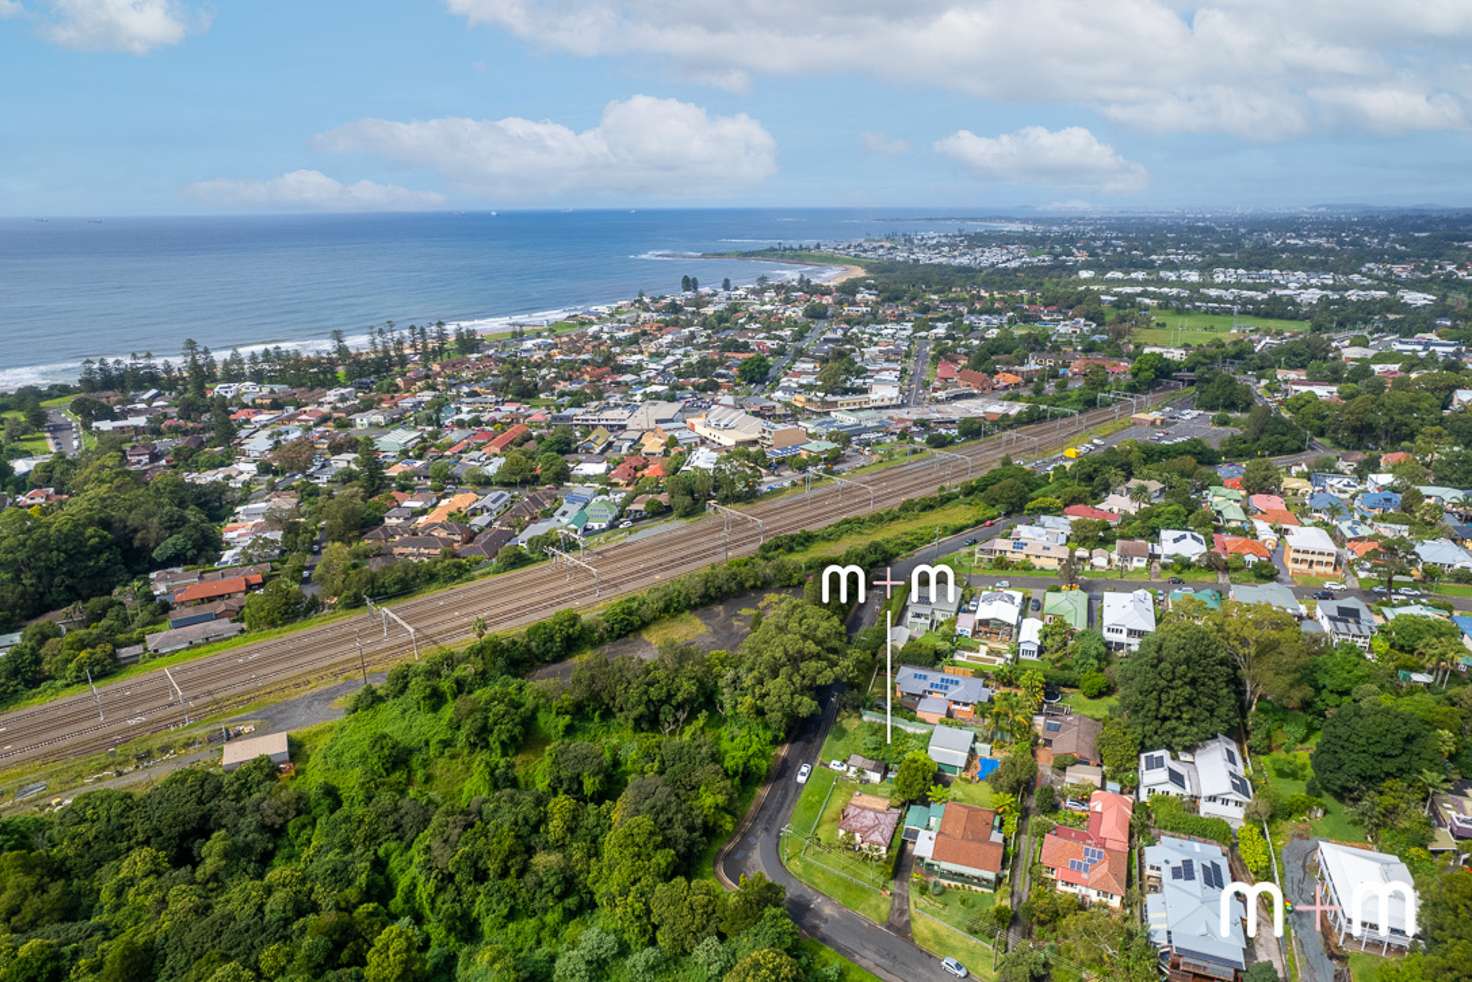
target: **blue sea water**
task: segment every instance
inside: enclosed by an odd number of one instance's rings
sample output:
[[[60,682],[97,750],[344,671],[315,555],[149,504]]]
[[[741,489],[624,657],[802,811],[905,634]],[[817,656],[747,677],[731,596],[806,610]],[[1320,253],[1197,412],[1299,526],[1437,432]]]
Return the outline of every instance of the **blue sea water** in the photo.
[[[777,243],[829,243],[900,231],[955,228],[964,223],[898,210],[712,209],[605,211],[88,219],[0,219],[0,391],[24,384],[75,378],[82,359],[150,352],[159,359],[176,355],[187,337],[221,353],[271,343],[310,344],[341,328],[351,339],[382,323],[476,322],[569,310],[635,296],[675,292],[686,273],[707,285],[750,282],[760,275],[797,275],[795,267],[740,260],[701,260],[691,254],[754,249]]]

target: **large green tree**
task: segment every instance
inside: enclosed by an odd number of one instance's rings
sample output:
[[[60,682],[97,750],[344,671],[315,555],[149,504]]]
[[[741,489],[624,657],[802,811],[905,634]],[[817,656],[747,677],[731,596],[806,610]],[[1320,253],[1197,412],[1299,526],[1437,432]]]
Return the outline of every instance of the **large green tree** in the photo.
[[[1419,717],[1379,702],[1369,702],[1343,705],[1326,720],[1321,738],[1312,755],[1311,762],[1320,787],[1339,797],[1357,798],[1390,778],[1418,774],[1423,770],[1440,768],[1441,760],[1432,726]]]
[[[1221,636],[1204,625],[1188,621],[1166,621],[1159,629],[1144,639],[1138,651],[1125,657],[1119,668],[1120,705],[1145,743],[1175,751],[1188,750],[1219,733],[1231,732],[1239,720],[1238,681],[1233,661]]]

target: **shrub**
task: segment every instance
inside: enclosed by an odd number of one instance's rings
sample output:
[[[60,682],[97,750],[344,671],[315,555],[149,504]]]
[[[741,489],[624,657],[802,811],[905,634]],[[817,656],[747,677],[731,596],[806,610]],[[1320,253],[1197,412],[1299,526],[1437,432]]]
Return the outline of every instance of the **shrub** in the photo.
[[[1109,678],[1104,672],[1094,671],[1083,674],[1079,680],[1079,689],[1084,696],[1090,698],[1097,698],[1109,692],[1111,687]]]
[[[1244,862],[1255,878],[1259,880],[1267,878],[1271,871],[1269,847],[1260,829],[1254,824],[1245,824],[1237,832],[1238,848]]]
[[[1154,796],[1148,801],[1155,827],[1165,832],[1172,832],[1210,840],[1229,848],[1233,841],[1233,830],[1229,823],[1219,818],[1201,816],[1187,811],[1182,802],[1170,796]]]

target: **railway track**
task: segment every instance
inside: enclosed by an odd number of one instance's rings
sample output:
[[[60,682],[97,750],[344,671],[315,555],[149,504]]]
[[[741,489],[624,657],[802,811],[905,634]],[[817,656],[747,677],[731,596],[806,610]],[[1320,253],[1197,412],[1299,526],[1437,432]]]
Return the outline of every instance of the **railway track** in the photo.
[[[822,527],[840,519],[891,506],[979,474],[1005,457],[1029,456],[1122,414],[1124,407],[1114,406],[1006,432],[951,451],[955,456],[930,455],[839,484],[820,483],[809,490],[758,503],[739,511],[763,524],[709,516],[644,540],[620,542],[588,550],[582,558],[598,570],[597,586],[588,571],[567,565],[540,565],[452,587],[393,605],[393,611],[413,626],[419,639],[442,646],[469,641],[477,616],[493,631],[522,627],[566,607],[587,607],[642,590],[732,556],[754,553],[763,537]],[[91,694],[80,694],[0,715],[0,767],[27,761],[43,762],[109,749],[126,740],[157,732],[328,679],[339,680],[366,666],[380,666],[411,657],[410,639],[397,625],[384,631],[372,611],[98,687],[102,716]],[[1169,401],[1173,393],[1157,393],[1151,404]]]

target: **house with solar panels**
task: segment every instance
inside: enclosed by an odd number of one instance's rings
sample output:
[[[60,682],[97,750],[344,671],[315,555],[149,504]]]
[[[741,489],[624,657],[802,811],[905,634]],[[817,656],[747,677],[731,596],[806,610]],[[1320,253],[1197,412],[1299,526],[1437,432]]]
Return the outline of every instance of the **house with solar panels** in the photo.
[[[1240,893],[1229,898],[1229,929],[1224,936],[1220,929],[1220,898],[1231,879],[1227,857],[1219,846],[1212,843],[1162,836],[1158,843],[1145,848],[1146,926],[1152,941],[1159,949],[1166,978],[1172,982],[1236,982],[1246,970],[1245,906]]]
[[[1222,818],[1236,828],[1243,824],[1245,811],[1253,796],[1251,785],[1245,776],[1240,748],[1229,738],[1219,735],[1191,752],[1174,755],[1165,750],[1149,751],[1140,755],[1138,799],[1144,802],[1158,793],[1196,802],[1200,815]]]
[[[939,670],[902,665],[895,676],[896,696],[904,707],[913,711],[924,722],[936,723],[943,718],[970,719],[976,715],[976,706],[990,702],[992,693],[978,677],[948,674]]]
[[[1059,824],[1044,838],[1040,859],[1045,876],[1053,881],[1056,890],[1078,896],[1087,904],[1102,903],[1114,909],[1122,908],[1127,888],[1129,859],[1128,844],[1133,802],[1126,796],[1097,790],[1090,798],[1088,824],[1084,830]]]

